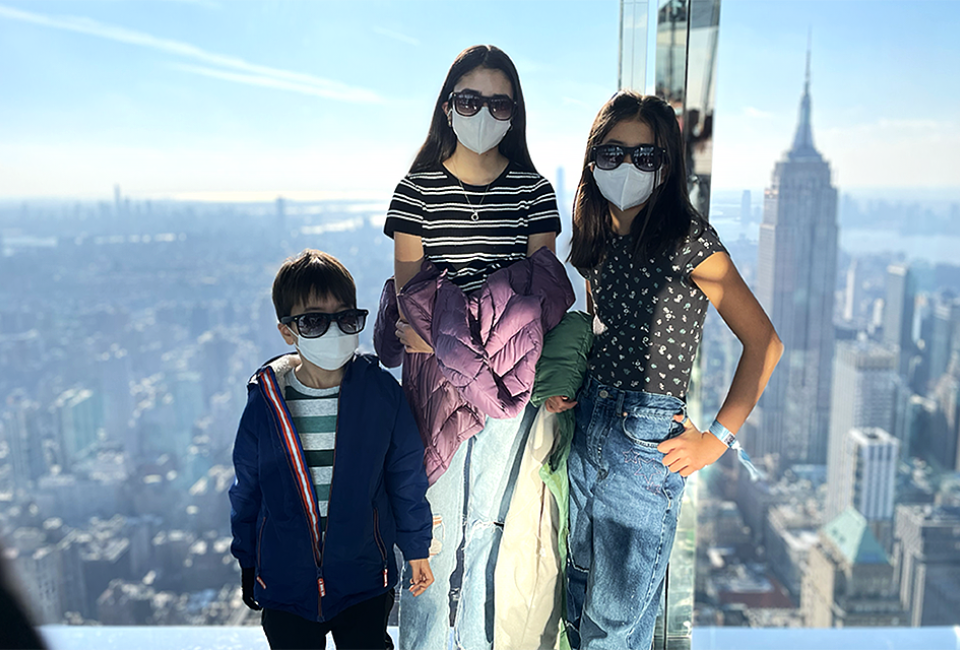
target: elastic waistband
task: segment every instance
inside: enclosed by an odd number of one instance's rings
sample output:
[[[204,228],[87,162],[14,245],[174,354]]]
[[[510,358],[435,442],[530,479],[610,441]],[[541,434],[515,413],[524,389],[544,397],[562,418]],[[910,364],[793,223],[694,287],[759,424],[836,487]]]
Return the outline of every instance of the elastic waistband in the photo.
[[[619,406],[632,409],[640,408],[663,412],[671,415],[679,413],[686,414],[686,404],[677,397],[672,396],[618,388],[603,384],[588,374],[583,390],[591,399],[607,399],[614,400]]]

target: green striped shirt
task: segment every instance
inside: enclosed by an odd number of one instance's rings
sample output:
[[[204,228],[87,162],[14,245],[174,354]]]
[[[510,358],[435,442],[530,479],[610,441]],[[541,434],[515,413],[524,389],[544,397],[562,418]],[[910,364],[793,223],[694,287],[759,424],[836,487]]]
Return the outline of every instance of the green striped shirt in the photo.
[[[338,402],[339,386],[326,389],[318,389],[307,387],[299,381],[294,373],[290,371],[288,384],[284,396],[305,453],[305,460],[312,478],[318,501],[321,534],[325,530],[333,468]]]

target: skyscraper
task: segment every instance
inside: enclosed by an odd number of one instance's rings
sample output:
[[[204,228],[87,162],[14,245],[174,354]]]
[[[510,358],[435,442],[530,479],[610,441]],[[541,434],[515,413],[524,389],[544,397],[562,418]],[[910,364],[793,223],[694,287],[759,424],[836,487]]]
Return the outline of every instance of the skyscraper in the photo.
[[[99,431],[102,427],[103,413],[99,396],[89,389],[73,388],[61,394],[53,406],[64,463],[69,471],[73,464],[88,454],[97,442]]]
[[[850,430],[844,438],[841,458],[839,464],[842,481],[838,487],[828,485],[831,495],[836,492],[845,507],[852,506],[865,518],[878,541],[888,550],[892,548],[895,486],[900,447],[900,442],[882,428],[856,428]]]
[[[914,351],[914,346],[912,333],[913,329],[915,294],[914,279],[907,265],[896,264],[887,267],[886,296],[884,308],[883,341],[890,346],[896,346],[899,351],[898,372],[905,376]]]
[[[753,455],[772,454],[778,458],[780,468],[795,463],[825,464],[829,423],[832,363],[834,341],[833,318],[838,235],[837,216],[837,189],[831,184],[831,168],[814,146],[811,125],[810,60],[808,51],[806,81],[799,113],[799,121],[792,147],[775,166],[771,186],[764,192],[764,215],[760,229],[757,294],[785,346],[784,354],[760,402],[761,433],[746,443]]]
[[[834,368],[832,410],[830,421],[827,472],[828,489],[825,516],[827,522],[840,515],[848,506],[853,505],[850,481],[852,477],[844,463],[845,447],[850,431],[856,428],[876,427],[889,431],[893,425],[896,388],[896,355],[884,346],[868,341],[852,341],[838,344]]]
[[[910,615],[909,625],[916,626],[939,625],[955,625],[960,607],[960,511],[955,507],[899,506],[896,515],[896,539],[895,564],[898,571],[901,604]]]

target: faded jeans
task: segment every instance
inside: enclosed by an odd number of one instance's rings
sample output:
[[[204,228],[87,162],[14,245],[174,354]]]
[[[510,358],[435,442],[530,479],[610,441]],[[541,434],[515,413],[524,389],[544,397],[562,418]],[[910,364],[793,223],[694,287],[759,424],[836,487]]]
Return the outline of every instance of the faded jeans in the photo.
[[[682,424],[673,420],[675,414],[686,412],[684,403],[676,397],[605,387],[589,376],[577,399],[576,426],[568,467],[570,482],[570,533],[567,566],[567,628],[571,647],[585,650],[624,649],[650,650],[665,572],[675,535],[685,480],[662,464],[663,454],[657,450],[657,444],[682,432]]]
[[[399,616],[399,649],[404,650],[447,650],[450,634],[450,583],[457,564],[456,551],[463,540],[464,571],[454,627],[455,646],[471,650],[491,649],[493,642],[494,572],[503,525],[520,465],[520,453],[537,410],[529,406],[524,412],[511,419],[487,419],[484,429],[459,447],[448,468],[426,492],[434,517],[430,564],[436,581],[420,597],[413,597],[408,589],[410,579],[409,564],[403,563]]]

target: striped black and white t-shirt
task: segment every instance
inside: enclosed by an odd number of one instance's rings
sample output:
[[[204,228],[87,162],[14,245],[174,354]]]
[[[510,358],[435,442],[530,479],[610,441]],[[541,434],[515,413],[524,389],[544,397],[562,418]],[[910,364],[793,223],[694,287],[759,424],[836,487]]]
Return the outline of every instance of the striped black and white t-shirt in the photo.
[[[561,227],[555,192],[549,182],[538,173],[519,170],[511,161],[500,176],[488,186],[461,184],[442,164],[431,170],[408,174],[397,186],[388,211],[384,231],[391,239],[396,232],[420,236],[425,258],[447,273],[447,277],[467,293],[479,288],[491,273],[526,257],[529,235],[560,231]]]
[[[325,530],[332,477],[338,404],[339,385],[325,390],[307,387],[298,380],[292,370],[289,374],[289,382],[285,390],[285,400],[300,438],[305,455],[305,460],[311,474],[318,501],[321,535]]]

